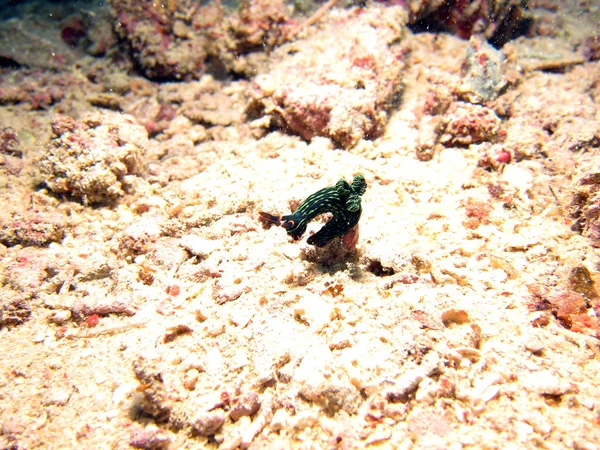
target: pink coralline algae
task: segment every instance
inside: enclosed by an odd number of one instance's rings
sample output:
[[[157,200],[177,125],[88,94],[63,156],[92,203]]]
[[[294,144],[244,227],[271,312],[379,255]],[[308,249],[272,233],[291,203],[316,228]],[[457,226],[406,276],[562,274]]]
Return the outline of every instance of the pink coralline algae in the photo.
[[[254,0],[241,2],[239,10],[233,12],[224,8],[220,3],[210,3],[202,6],[190,0],[172,1],[163,3],[146,0],[111,0],[112,10],[118,35],[128,44],[133,57],[147,77],[155,79],[197,79],[208,69],[221,68],[238,73],[253,74],[255,66],[247,61],[246,54],[259,55],[258,59],[266,58],[265,52],[290,39],[295,21],[291,20],[291,8],[281,0],[274,1]],[[209,64],[208,57],[214,57],[216,64]]]
[[[128,183],[128,176],[138,173],[141,168],[142,156],[147,147],[148,141],[145,128],[137,124],[133,117],[110,112],[88,113],[77,123],[71,117],[59,116],[52,121],[52,137],[38,159],[39,168],[46,184],[53,192],[68,194],[87,203],[100,203],[113,200],[123,195]]]

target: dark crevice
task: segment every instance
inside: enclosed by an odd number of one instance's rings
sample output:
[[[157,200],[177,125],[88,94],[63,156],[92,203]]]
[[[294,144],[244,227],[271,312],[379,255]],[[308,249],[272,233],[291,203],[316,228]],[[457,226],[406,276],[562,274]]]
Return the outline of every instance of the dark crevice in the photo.
[[[12,58],[2,57],[0,55],[0,68],[4,68],[17,69],[21,67],[21,65],[13,59]]]
[[[390,267],[386,267],[382,265],[380,261],[376,260],[372,260],[368,262],[367,270],[376,276],[380,277],[384,277],[394,275],[395,273],[394,269]]]

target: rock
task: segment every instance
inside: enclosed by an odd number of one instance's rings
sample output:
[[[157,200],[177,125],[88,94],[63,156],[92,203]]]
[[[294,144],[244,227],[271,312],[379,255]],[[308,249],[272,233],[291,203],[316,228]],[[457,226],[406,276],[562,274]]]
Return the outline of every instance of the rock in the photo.
[[[187,235],[182,237],[180,241],[180,245],[194,255],[202,258],[206,258],[208,256],[214,251],[219,249],[223,246],[219,241],[215,240],[211,240],[202,238],[196,235]]]
[[[44,405],[48,405],[65,406],[68,402],[71,396],[72,392],[66,389],[60,388],[53,388],[46,392],[43,398],[42,402]]]
[[[465,62],[465,70],[464,83],[457,89],[460,96],[471,103],[481,104],[481,103],[495,99],[508,85],[507,81],[503,78],[502,69],[503,64],[506,58],[502,52],[496,49],[480,38],[471,37],[470,43]]]
[[[257,412],[260,407],[260,403],[258,395],[256,392],[251,391],[233,399],[231,405],[230,413],[230,417],[236,422],[240,417],[245,416],[251,416]]]
[[[215,434],[223,424],[225,419],[225,416],[222,410],[219,409],[207,412],[203,411],[198,413],[191,421],[191,425],[196,432],[202,436],[210,436]]]
[[[401,7],[390,7],[370,10],[366,9],[357,15],[353,9],[339,13],[307,38],[290,44],[283,45],[274,51],[268,69],[254,78],[253,86],[248,93],[251,98],[247,113],[251,116],[269,115],[278,126],[308,140],[316,136],[327,136],[344,148],[354,147],[361,139],[372,139],[382,134],[394,97],[400,90],[405,48],[400,44],[407,17]]]
[[[142,166],[142,156],[148,145],[146,129],[136,124],[134,117],[111,112],[85,114],[80,121],[74,122],[71,118],[59,116],[54,118],[52,123],[53,135],[38,160],[38,165],[45,182],[52,191],[71,195],[85,203],[103,203],[123,196],[128,186],[127,176],[139,173]]]
[[[527,389],[541,395],[560,396],[568,392],[572,391],[573,387],[568,383],[561,380],[556,376],[547,370],[543,370],[532,373],[525,378],[524,383]]]

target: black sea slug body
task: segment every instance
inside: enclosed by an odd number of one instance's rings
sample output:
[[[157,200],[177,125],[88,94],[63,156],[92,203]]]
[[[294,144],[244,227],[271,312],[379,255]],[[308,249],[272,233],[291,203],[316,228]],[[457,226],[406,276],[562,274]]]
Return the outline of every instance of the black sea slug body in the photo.
[[[318,215],[325,213],[330,213],[334,216],[316,233],[308,238],[307,243],[321,248],[336,237],[344,235],[358,223],[361,215],[361,198],[367,187],[364,176],[360,174],[355,176],[351,185],[342,178],[333,186],[319,190],[308,197],[293,214],[281,216],[272,215],[261,211],[260,216],[267,221],[281,226],[286,229],[288,234],[296,240],[300,239],[306,230],[307,224]]]

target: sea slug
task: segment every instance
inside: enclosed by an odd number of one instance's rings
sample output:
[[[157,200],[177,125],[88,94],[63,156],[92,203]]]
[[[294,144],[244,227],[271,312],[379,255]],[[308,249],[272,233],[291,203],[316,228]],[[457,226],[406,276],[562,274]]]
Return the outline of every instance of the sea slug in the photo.
[[[307,243],[321,248],[336,237],[342,236],[352,229],[359,221],[361,214],[361,198],[367,187],[364,176],[360,174],[355,176],[351,185],[342,178],[333,186],[322,189],[314,193],[304,200],[297,210],[293,214],[278,216],[263,212],[259,213],[262,219],[267,222],[282,226],[294,240],[300,239],[306,230],[307,224],[318,215],[325,213],[330,213],[334,216],[317,232],[308,238]]]

